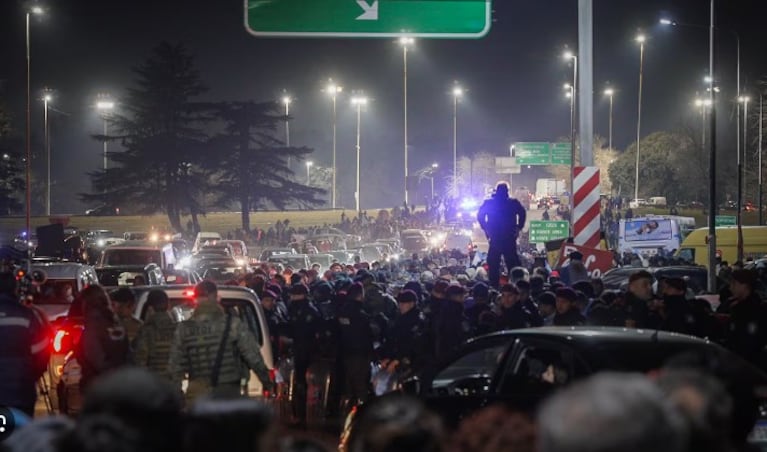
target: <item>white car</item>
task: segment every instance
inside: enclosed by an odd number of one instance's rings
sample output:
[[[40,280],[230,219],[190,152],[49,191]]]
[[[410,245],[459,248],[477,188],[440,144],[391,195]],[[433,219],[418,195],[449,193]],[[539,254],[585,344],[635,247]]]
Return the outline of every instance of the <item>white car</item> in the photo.
[[[631,200],[629,204],[629,208],[635,209],[639,207],[643,207],[647,205],[648,204],[646,199],[638,198],[637,199]]]

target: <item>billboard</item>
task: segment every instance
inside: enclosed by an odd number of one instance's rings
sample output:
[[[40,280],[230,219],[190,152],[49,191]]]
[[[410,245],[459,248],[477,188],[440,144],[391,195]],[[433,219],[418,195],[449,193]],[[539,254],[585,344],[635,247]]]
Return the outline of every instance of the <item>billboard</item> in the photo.
[[[673,235],[671,220],[658,218],[660,219],[651,219],[629,220],[625,221],[625,242],[638,242],[664,240],[671,240]]]

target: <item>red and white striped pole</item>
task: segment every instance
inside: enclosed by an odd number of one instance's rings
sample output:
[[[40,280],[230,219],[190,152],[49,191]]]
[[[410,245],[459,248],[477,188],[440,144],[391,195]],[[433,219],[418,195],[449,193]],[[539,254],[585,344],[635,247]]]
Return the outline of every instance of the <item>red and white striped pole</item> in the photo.
[[[600,243],[601,224],[600,217],[600,174],[598,167],[575,167],[574,172],[574,207],[572,219],[573,225],[574,244],[591,248],[598,248]]]

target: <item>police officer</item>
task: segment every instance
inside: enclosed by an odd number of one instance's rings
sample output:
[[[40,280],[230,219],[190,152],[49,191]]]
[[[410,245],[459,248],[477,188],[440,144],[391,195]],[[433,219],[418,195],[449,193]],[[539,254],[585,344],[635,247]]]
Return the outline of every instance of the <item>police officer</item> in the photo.
[[[393,322],[387,331],[386,338],[380,353],[382,365],[391,373],[396,370],[403,374],[409,374],[417,371],[425,366],[429,355],[427,341],[427,325],[425,317],[417,307],[418,296],[413,290],[401,290],[397,297],[400,314]]]
[[[317,348],[317,344],[320,334],[322,319],[318,311],[308,299],[309,291],[304,284],[296,284],[289,289],[290,303],[288,307],[288,322],[285,331],[292,340],[292,346],[294,361],[294,373],[295,371],[293,398],[294,423],[297,428],[306,428],[307,402],[307,383],[306,374]]]
[[[517,252],[517,239],[520,231],[524,228],[526,220],[526,212],[520,201],[509,197],[509,189],[507,183],[501,183],[497,185],[495,193],[492,198],[485,201],[480,208],[478,214],[478,221],[489,241],[489,247],[487,261],[489,268],[489,279],[491,287],[498,288],[500,276],[500,258],[504,257],[507,270],[521,265]]]
[[[197,300],[197,307],[189,320],[181,323],[176,330],[171,347],[169,361],[169,368],[175,384],[180,386],[184,374],[188,375],[189,382],[186,397],[189,402],[201,396],[211,394],[223,397],[236,397],[240,395],[242,370],[239,365],[243,362],[255,372],[266,391],[273,392],[273,385],[269,376],[269,371],[263,361],[256,338],[238,318],[225,312],[218,302],[217,285],[210,281],[204,281],[195,286],[195,296]]]
[[[451,284],[446,291],[447,298],[439,312],[434,323],[435,355],[438,362],[452,354],[469,336],[470,330],[470,325],[468,320],[464,314],[464,304],[466,292],[463,286],[456,284]]]
[[[169,311],[169,300],[167,294],[161,290],[151,290],[147,297],[147,305],[149,309],[145,322],[138,330],[134,345],[134,361],[137,366],[143,367],[170,381],[173,381],[169,368],[169,361],[170,351],[177,325]]]
[[[123,326],[128,337],[129,342],[132,344],[136,337],[142,322],[133,316],[136,304],[135,295],[131,289],[125,287],[117,290],[110,295],[112,309],[115,313]]]
[[[370,365],[373,355],[373,330],[371,324],[371,317],[366,313],[363,305],[365,298],[365,293],[362,283],[358,282],[349,287],[346,301],[341,307],[337,315],[340,352],[343,357],[343,370],[345,386],[345,394],[348,400],[354,404],[366,402],[369,394],[370,372]]]
[[[9,272],[2,272],[0,276],[0,343],[4,345],[0,349],[0,406],[16,408],[31,417],[34,413],[34,408],[37,396],[36,383],[46,369],[49,356],[49,338],[39,317],[30,309],[20,304],[19,299],[18,286],[15,275]]]

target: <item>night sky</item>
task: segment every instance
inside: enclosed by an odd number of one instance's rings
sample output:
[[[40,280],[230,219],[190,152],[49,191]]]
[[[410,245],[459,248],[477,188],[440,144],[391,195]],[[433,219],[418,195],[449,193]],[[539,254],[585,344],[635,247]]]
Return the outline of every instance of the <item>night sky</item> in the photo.
[[[321,92],[330,76],[348,91],[362,90],[374,100],[363,116],[363,181],[370,182],[363,195],[363,208],[402,202],[402,48],[391,39],[277,39],[252,37],[243,28],[243,4],[239,1],[111,1],[79,0],[40,3],[48,9],[45,17],[32,19],[32,88],[38,99],[44,85],[56,90],[55,108],[64,113],[52,113],[54,209],[72,213],[85,210],[75,195],[90,188],[85,173],[99,167],[101,145],[89,136],[99,131],[101,123],[93,107],[97,92],[111,92],[117,99],[134,78],[130,69],[143,61],[159,41],[183,42],[196,57],[203,79],[209,85],[208,100],[275,100],[285,88],[292,97],[291,143],[315,148],[312,160],[326,167],[331,162],[330,99]],[[571,69],[561,57],[565,45],[577,50],[577,0],[494,1],[493,29],[481,40],[419,40],[409,55],[409,118],[412,172],[438,161],[447,170],[452,160],[452,99],[449,92],[455,79],[468,91],[459,109],[459,154],[487,151],[499,155],[508,153],[509,144],[515,141],[553,141],[569,133],[569,104],[561,86],[571,78]],[[643,135],[697,120],[692,102],[697,91],[705,91],[702,80],[708,69],[708,37],[705,30],[658,26],[660,17],[671,17],[680,22],[707,24],[709,2],[702,0],[595,0],[595,133],[607,136],[608,110],[602,91],[609,82],[615,89],[615,146],[623,150],[635,140],[639,49],[633,39],[639,29],[647,34],[643,115]],[[11,109],[20,133],[24,126],[24,4],[18,0],[0,1],[0,94]],[[765,0],[720,0],[720,26],[741,33],[744,83],[754,93],[756,80],[767,74],[767,44],[759,17],[767,11]],[[347,97],[339,98],[339,185],[352,194],[355,116]],[[735,98],[735,43],[730,34],[721,34],[718,49],[722,98]],[[734,148],[734,105],[720,113],[721,146]],[[37,153],[42,153],[43,119],[41,100],[33,109],[33,144]],[[524,170],[520,180],[531,185],[542,169]],[[342,195],[343,204],[353,207],[353,196]]]

